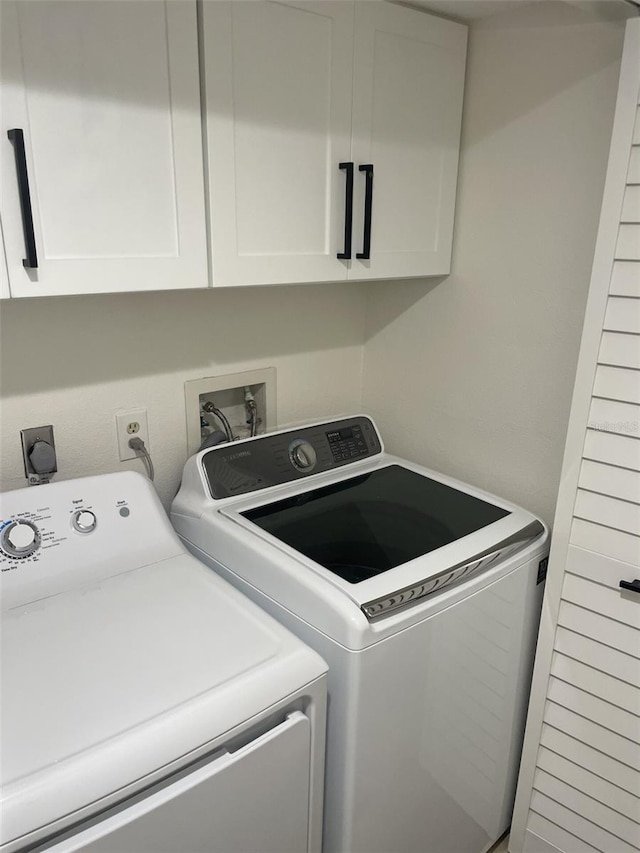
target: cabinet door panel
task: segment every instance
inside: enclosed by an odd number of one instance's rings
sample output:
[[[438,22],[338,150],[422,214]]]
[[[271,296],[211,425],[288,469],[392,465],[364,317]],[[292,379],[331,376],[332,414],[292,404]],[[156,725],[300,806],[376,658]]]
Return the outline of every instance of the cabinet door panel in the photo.
[[[349,274],[351,278],[370,278],[445,274],[449,272],[452,238],[466,50],[466,27],[421,13],[378,2],[357,2],[356,19],[353,124],[353,157],[357,165],[371,163],[374,167],[374,187],[371,250],[371,260],[353,261]],[[363,183],[362,179],[358,184],[354,216],[356,249],[360,252]]]
[[[3,211],[12,296],[207,285],[201,129],[199,105],[195,3],[134,0],[82,3],[57,0],[26,3],[3,3],[2,178],[8,192]],[[5,132],[13,127],[23,128],[39,263],[38,270],[27,273],[22,266],[24,247],[13,150]]]
[[[207,120],[214,285],[267,284],[346,279],[346,263],[338,260],[344,226],[345,178],[337,165],[349,157],[353,7],[351,3],[321,2],[282,3],[249,1],[243,2],[205,2],[204,11]]]

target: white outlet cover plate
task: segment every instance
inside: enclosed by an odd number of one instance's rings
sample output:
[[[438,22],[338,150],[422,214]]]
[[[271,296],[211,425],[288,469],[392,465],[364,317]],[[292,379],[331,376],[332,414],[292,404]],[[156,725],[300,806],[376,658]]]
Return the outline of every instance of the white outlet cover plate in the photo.
[[[116,432],[118,444],[119,457],[120,461],[127,461],[132,459],[139,458],[140,454],[128,446],[128,442],[134,436],[142,439],[148,451],[150,451],[148,428],[147,413],[146,409],[132,409],[115,415],[116,423]],[[134,434],[129,433],[127,430],[128,425],[133,422],[140,423],[140,430]]]

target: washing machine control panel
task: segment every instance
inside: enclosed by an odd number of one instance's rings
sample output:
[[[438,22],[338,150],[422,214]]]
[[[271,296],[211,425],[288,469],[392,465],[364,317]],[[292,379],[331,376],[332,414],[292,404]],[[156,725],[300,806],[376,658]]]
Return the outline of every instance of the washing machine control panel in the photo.
[[[363,415],[261,436],[236,444],[224,444],[208,449],[201,458],[202,468],[212,497],[218,499],[250,493],[271,486],[287,483],[306,476],[331,470],[382,453],[381,442],[373,422]]]

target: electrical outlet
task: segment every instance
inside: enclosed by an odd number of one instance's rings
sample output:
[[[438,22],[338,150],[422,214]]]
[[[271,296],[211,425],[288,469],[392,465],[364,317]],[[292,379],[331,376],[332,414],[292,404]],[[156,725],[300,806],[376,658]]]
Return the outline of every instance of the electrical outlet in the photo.
[[[138,409],[116,414],[116,433],[117,437],[120,461],[125,461],[139,457],[139,454],[129,446],[129,440],[134,437],[141,438],[147,449],[150,450],[149,441],[147,417],[147,413],[145,409]]]
[[[29,428],[21,430],[21,437],[25,475],[29,482],[30,486],[48,483],[53,475],[57,470],[57,464],[53,428],[52,424],[35,428]]]

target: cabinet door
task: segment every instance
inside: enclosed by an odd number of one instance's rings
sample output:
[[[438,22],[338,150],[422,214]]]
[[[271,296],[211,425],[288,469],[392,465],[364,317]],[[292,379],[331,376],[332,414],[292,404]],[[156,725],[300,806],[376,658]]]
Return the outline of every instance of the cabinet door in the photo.
[[[204,0],[203,13],[208,156],[214,285],[273,284],[346,279],[348,264],[335,256],[343,250],[345,219],[345,173],[338,166],[350,156],[353,25],[354,4],[346,2],[217,2]]]
[[[356,163],[356,196],[354,204],[354,251],[363,252],[365,172],[359,172],[359,166],[373,164],[373,190],[370,259],[353,260],[349,278],[382,278],[444,274],[449,273],[452,241],[466,51],[467,27],[401,7],[366,0],[356,3],[352,158]]]
[[[120,2],[70,2],[66,0],[35,0],[27,3],[2,0],[2,68],[0,157],[2,184],[1,208],[12,297],[207,286],[203,165],[199,92],[196,3],[171,0],[124,0]],[[17,171],[20,139],[8,140],[8,131],[22,130],[32,212],[24,224]],[[26,235],[32,219],[37,258],[24,264]]]

